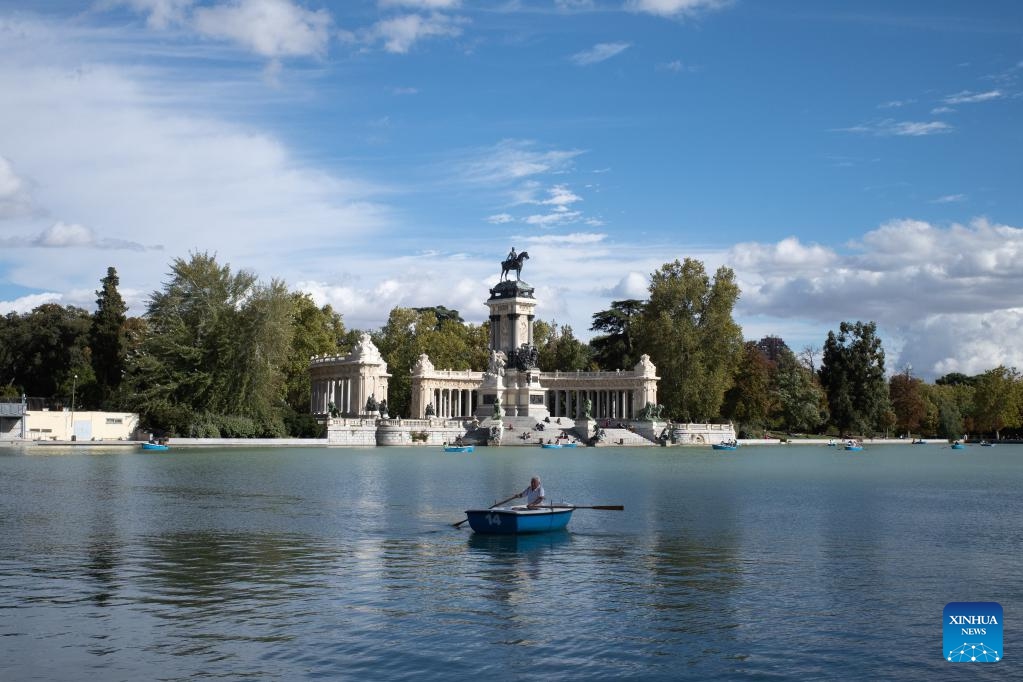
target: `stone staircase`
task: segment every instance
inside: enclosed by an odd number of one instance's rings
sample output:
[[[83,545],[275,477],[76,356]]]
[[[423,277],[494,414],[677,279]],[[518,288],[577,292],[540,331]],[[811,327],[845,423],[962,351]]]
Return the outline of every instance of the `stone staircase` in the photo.
[[[658,444],[635,432],[622,428],[603,428],[604,438],[600,441],[596,443],[596,447],[649,447],[657,446]]]
[[[556,419],[552,419],[550,423],[538,420],[534,417],[503,417],[505,429],[501,443],[502,447],[517,446],[538,446],[541,442],[545,443],[549,441],[558,442],[559,435],[567,436],[569,441],[580,440],[576,435],[574,430],[575,424],[573,420],[562,417],[559,425]],[[538,423],[543,424],[543,430],[534,429]],[[487,429],[492,422],[488,419],[485,423]]]

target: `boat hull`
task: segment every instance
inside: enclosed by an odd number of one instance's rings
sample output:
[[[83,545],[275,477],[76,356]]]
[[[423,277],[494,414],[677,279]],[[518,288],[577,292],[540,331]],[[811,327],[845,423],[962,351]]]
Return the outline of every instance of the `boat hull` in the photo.
[[[535,509],[517,508],[502,508],[469,510],[465,511],[470,526],[474,532],[482,534],[505,535],[543,533],[564,530],[569,522],[574,508],[570,507],[548,507]]]
[[[563,446],[560,444],[542,444],[541,447],[547,449],[561,449]]]
[[[965,445],[961,444],[954,444],[950,446],[950,448],[956,450],[963,450],[965,449]]]
[[[733,445],[716,444],[712,444],[712,450],[732,451],[737,450],[737,446]]]
[[[471,445],[467,446],[445,446],[444,449],[445,452],[465,453],[470,453],[474,452],[474,446]]]
[[[142,443],[140,448],[144,450],[159,451],[165,451],[169,450],[169,446],[167,445],[151,443]]]

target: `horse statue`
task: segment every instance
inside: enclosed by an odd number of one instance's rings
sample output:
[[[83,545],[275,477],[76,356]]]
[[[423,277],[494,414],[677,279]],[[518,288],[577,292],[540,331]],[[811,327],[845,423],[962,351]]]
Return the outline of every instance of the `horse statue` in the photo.
[[[520,274],[524,261],[529,259],[528,252],[524,251],[515,257],[502,261],[502,269],[501,280],[504,281],[509,272],[513,269],[516,273],[516,280],[520,280]]]

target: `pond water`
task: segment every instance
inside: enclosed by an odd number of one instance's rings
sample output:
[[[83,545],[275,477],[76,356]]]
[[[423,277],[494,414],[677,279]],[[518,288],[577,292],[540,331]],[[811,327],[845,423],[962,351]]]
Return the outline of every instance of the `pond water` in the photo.
[[[757,446],[724,453],[701,449],[478,449],[472,454],[448,454],[436,449],[180,449],[152,454],[122,449],[0,448],[0,680],[387,679],[466,679],[538,676],[544,679],[896,679],[1023,678],[1023,552],[1023,447],[869,446],[860,454],[819,446]],[[582,505],[624,504],[626,511],[577,510],[567,532],[519,538],[486,537],[452,527],[466,508],[487,506],[524,488],[533,474],[541,475],[549,497]],[[942,658],[942,608],[951,601],[997,601],[1005,611],[1005,660],[991,664],[952,664]]]

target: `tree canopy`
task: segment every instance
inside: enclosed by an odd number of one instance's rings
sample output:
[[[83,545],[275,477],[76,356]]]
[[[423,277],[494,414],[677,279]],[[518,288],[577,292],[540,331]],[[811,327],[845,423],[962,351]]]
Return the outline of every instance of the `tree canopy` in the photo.
[[[233,274],[229,265],[220,266],[211,254],[196,253],[187,261],[178,257],[171,265],[170,279],[151,295],[146,314],[149,333],[133,366],[134,387],[146,419],[176,433],[202,435],[284,435],[282,413],[285,378],[283,370],[293,339],[292,319],[295,301],[280,280],[261,285],[254,275],[244,270]]]
[[[648,353],[662,377],[659,396],[669,415],[682,421],[706,421],[720,415],[725,392],[729,389],[742,352],[742,331],[731,315],[740,293],[732,269],[720,266],[712,281],[700,261],[688,258],[683,262],[675,261],[664,265],[651,275],[650,296],[638,321],[636,339],[642,350]]]
[[[820,379],[827,394],[832,420],[841,433],[869,434],[884,428],[885,417],[890,408],[885,370],[885,356],[881,341],[876,335],[876,323],[851,323],[842,321],[839,327],[839,332],[829,331],[824,347]]]

